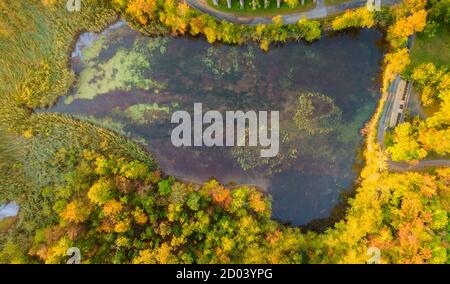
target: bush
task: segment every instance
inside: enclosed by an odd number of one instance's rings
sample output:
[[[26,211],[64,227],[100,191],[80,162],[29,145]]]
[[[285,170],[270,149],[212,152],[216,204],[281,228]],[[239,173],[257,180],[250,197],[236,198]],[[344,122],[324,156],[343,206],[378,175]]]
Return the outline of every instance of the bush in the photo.
[[[293,8],[297,7],[299,4],[299,0],[284,0],[288,6],[288,7]]]
[[[332,22],[332,26],[333,30],[337,31],[349,28],[369,28],[373,27],[375,23],[374,18],[374,14],[365,8],[361,8],[356,10],[348,10],[341,16],[336,17]]]

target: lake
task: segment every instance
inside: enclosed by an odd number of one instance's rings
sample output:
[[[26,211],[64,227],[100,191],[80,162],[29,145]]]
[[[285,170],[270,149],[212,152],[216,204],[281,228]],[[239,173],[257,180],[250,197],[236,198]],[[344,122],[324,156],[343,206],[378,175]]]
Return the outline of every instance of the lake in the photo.
[[[71,58],[72,68],[78,79],[70,95],[62,98],[48,111],[66,113],[116,131],[146,145],[156,158],[164,172],[185,181],[202,182],[213,177],[225,185],[251,184],[268,193],[272,198],[273,219],[301,226],[315,219],[327,217],[338,201],[339,193],[345,189],[351,189],[358,172],[358,155],[363,139],[359,132],[374,111],[378,97],[380,64],[383,54],[381,32],[373,29],[327,36],[312,44],[294,42],[272,47],[269,52],[263,52],[256,45],[232,46],[218,44],[210,45],[205,40],[185,37],[152,38],[144,36],[133,30],[124,22],[120,21],[99,34],[87,33],[81,34]],[[204,111],[217,110],[223,113],[228,110],[280,111],[280,152],[275,158],[259,158],[259,147],[173,147],[170,139],[171,131],[175,126],[170,121],[172,113],[178,110],[193,112],[194,103],[202,103]]]

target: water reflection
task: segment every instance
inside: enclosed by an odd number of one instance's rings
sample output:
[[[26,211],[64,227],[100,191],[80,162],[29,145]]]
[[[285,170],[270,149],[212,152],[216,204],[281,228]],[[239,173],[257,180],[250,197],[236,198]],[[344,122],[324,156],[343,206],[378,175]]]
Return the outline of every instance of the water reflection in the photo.
[[[327,216],[336,203],[340,190],[350,186],[356,175],[352,168],[355,161],[355,150],[362,142],[359,131],[374,110],[379,87],[377,77],[382,51],[376,46],[382,35],[374,30],[363,31],[357,34],[333,36],[313,44],[289,43],[265,53],[252,45],[241,46],[211,45],[201,39],[177,38],[149,38],[140,35],[121,21],[101,34],[86,34],[81,36],[72,57],[72,66],[79,79],[71,95],[62,99],[49,111],[68,113],[112,129],[146,144],[157,159],[164,171],[183,179],[199,182],[215,177],[223,183],[243,183],[256,185],[273,196],[273,214],[276,219],[291,222],[295,225],[304,224],[313,219]],[[192,112],[194,102],[201,102],[205,111],[212,109],[224,112],[228,110],[280,110],[281,146],[280,155],[274,159],[259,159],[259,150],[248,148],[210,148],[200,147],[174,148],[170,142],[170,131],[174,127],[170,122],[171,113],[180,109]]]
[[[0,204],[0,221],[8,217],[13,217],[17,216],[18,213],[20,208],[15,202],[11,202],[11,203],[4,204]]]

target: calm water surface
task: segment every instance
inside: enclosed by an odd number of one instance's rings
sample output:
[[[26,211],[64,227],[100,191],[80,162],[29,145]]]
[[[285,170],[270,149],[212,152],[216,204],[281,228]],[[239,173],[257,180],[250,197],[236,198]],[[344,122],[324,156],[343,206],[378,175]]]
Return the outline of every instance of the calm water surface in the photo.
[[[382,36],[378,31],[372,30],[326,37],[314,44],[292,43],[272,48],[267,54],[254,45],[240,46],[210,45],[202,39],[176,38],[151,38],[142,36],[120,21],[100,34],[85,33],[81,36],[72,55],[72,67],[79,79],[71,95],[61,99],[50,111],[71,114],[117,131],[145,144],[155,156],[165,172],[186,180],[201,182],[213,177],[225,184],[253,184],[268,192],[273,198],[273,215],[275,219],[298,225],[307,223],[313,219],[327,217],[337,202],[341,190],[350,188],[358,173],[354,169],[357,151],[363,141],[359,132],[374,110],[377,98],[379,64],[383,52],[378,46]],[[223,113],[227,110],[280,110],[281,147],[279,156],[272,159],[259,159],[259,149],[242,147],[228,148],[175,148],[170,141],[170,133],[175,126],[170,123],[171,114],[177,110],[193,111],[194,102],[202,102],[204,110],[213,109]]]

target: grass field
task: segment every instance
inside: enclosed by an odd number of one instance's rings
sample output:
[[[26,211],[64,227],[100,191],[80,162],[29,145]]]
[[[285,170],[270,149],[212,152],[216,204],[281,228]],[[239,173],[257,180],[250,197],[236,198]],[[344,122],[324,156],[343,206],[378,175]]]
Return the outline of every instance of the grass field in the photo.
[[[436,36],[432,38],[428,38],[423,35],[418,35],[415,40],[413,48],[411,54],[412,67],[418,66],[423,63],[431,62],[438,65],[450,64],[450,28],[448,27],[440,30]]]
[[[16,219],[16,217],[8,217],[0,221],[0,233],[6,232],[14,223]]]
[[[37,0],[23,0],[19,1],[0,1],[0,72],[0,125],[9,131],[15,137],[14,141],[23,148],[25,153],[10,168],[0,171],[0,200],[15,200],[21,207],[21,214],[16,218],[8,218],[0,221],[0,232],[6,232],[16,220],[18,229],[8,230],[8,237],[18,233],[22,239],[26,239],[39,222],[50,222],[40,215],[44,204],[39,190],[42,186],[51,186],[63,179],[64,170],[50,163],[51,157],[63,149],[79,154],[83,150],[102,145],[107,152],[116,152],[132,159],[140,159],[153,164],[152,158],[137,145],[114,133],[61,115],[32,113],[34,109],[45,107],[54,103],[57,98],[66,94],[74,82],[75,77],[69,66],[69,57],[78,34],[85,31],[99,31],[117,19],[117,14],[106,4],[91,5],[93,0],[83,1],[82,11],[75,13],[68,12],[64,1],[52,2]]]
[[[209,6],[220,11],[232,14],[238,16],[274,16],[278,15],[289,14],[299,12],[306,11],[314,8],[316,4],[311,0],[305,0],[305,5],[298,4],[300,5],[295,8],[288,7],[286,3],[282,2],[280,9],[276,7],[276,0],[271,0],[268,8],[264,9],[264,1],[262,0],[259,1],[260,7],[255,10],[252,9],[251,1],[245,1],[245,6],[242,10],[240,7],[239,1],[232,1],[232,8],[228,9],[226,0],[219,0],[219,6],[214,6],[212,0],[205,0],[208,2]],[[301,3],[301,0],[298,1]]]

